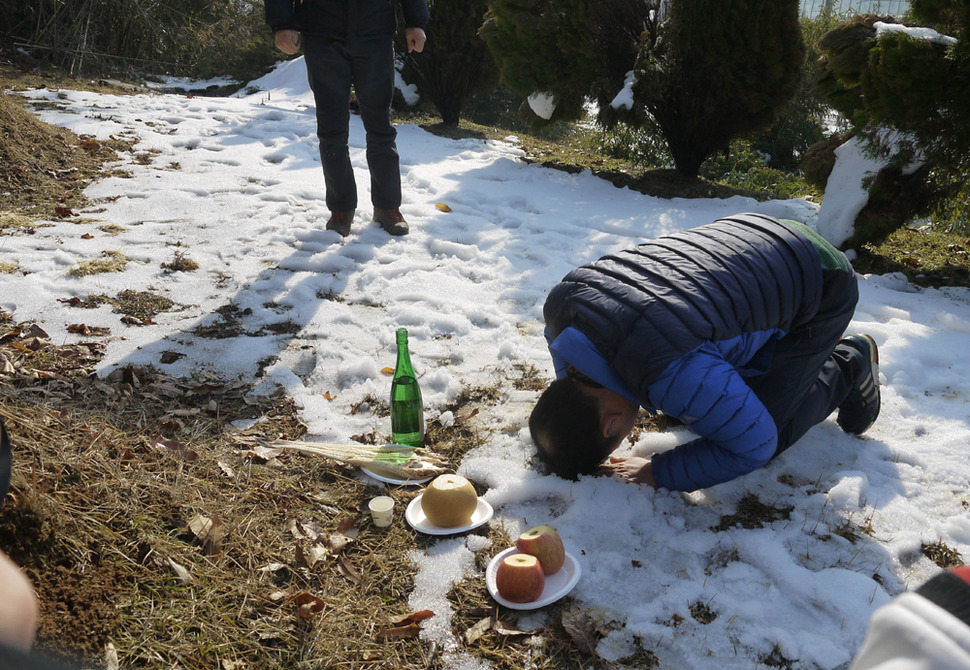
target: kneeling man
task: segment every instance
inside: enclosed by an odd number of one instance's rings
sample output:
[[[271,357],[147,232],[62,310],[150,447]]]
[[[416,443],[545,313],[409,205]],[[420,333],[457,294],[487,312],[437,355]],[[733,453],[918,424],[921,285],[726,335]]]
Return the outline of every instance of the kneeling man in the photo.
[[[837,424],[848,433],[861,434],[874,423],[880,408],[877,347],[870,335],[844,335],[858,300],[857,279],[846,257],[806,225],[756,214],[740,214],[615,253],[572,271],[551,291],[544,306],[546,334],[558,378],[542,394],[529,420],[531,433],[540,455],[555,473],[571,479],[604,468],[629,481],[686,491],[713,486],[761,467],[837,409]],[[678,418],[699,437],[650,459],[609,457],[633,428],[640,408]]]

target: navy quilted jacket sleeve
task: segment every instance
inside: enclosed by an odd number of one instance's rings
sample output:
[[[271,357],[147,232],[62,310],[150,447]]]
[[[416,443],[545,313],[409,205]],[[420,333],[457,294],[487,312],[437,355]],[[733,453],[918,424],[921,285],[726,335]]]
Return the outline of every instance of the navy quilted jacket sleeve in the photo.
[[[700,437],[654,458],[654,476],[661,487],[692,491],[728,480],[755,469],[771,459],[777,443],[777,431],[764,406],[744,382],[744,378],[767,370],[775,342],[816,314],[821,296],[821,263],[814,245],[794,228],[769,217],[755,214],[741,214],[627,249],[570,272],[549,294],[544,309],[548,337],[552,343],[565,329],[577,329],[589,340],[593,356],[599,355],[641,405],[679,418]],[[582,371],[589,361],[569,360]]]

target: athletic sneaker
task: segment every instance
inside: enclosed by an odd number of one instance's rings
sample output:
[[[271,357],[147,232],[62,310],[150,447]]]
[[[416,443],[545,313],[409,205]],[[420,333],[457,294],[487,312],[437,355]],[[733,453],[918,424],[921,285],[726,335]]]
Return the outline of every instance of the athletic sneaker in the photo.
[[[354,214],[354,210],[338,211],[333,211],[326,225],[326,229],[337,232],[344,237],[349,236]]]
[[[881,400],[880,396],[877,346],[873,338],[865,334],[853,334],[842,339],[840,343],[854,348],[862,353],[867,363],[859,377],[855,380],[847,397],[839,407],[837,422],[844,432],[857,435],[865,432],[875,421],[880,411]]]
[[[385,231],[394,236],[406,235],[409,231],[408,225],[406,221],[398,208],[391,209],[375,208],[374,213],[374,221],[378,222]]]

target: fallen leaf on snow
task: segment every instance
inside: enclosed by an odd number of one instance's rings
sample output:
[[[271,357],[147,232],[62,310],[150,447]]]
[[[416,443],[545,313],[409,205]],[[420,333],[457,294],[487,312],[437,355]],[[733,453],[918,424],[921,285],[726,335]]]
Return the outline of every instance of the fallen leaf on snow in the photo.
[[[452,210],[448,205],[443,202],[439,202],[434,206],[440,211],[447,213],[452,211]]]
[[[471,412],[467,415],[462,417],[457,417],[455,421],[456,424],[460,425],[474,417],[479,413],[479,409],[477,408]]]

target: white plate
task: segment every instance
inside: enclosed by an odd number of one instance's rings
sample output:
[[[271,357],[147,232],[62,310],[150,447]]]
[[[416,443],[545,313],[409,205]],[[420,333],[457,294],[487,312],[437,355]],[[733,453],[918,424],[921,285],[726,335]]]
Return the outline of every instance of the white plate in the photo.
[[[496,574],[499,563],[506,557],[519,551],[516,547],[511,547],[495,556],[486,568],[486,584],[489,592],[495,600],[507,608],[521,610],[529,610],[541,608],[558,600],[571,591],[578,581],[581,573],[580,566],[576,560],[570,553],[566,552],[565,561],[561,569],[552,575],[546,577],[544,589],[541,595],[537,600],[524,603],[512,602],[505,599],[498,593],[496,582]]]
[[[455,534],[468,531],[485,524],[493,515],[493,509],[490,504],[479,497],[477,506],[468,524],[455,527],[444,527],[433,524],[426,517],[421,506],[422,493],[412,500],[406,509],[405,518],[412,527],[423,533],[433,535],[444,535]]]
[[[399,478],[393,474],[381,470],[368,468],[362,466],[361,469],[365,474],[379,481],[398,486],[418,485],[430,481],[431,477],[413,479],[409,478],[405,479]]]

